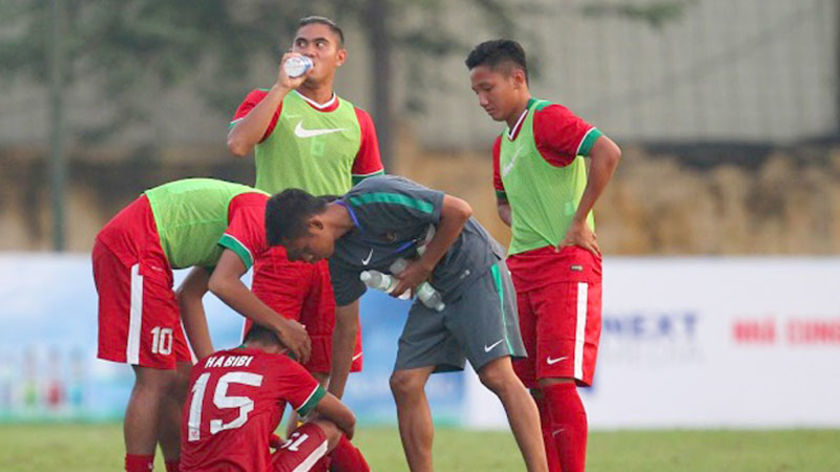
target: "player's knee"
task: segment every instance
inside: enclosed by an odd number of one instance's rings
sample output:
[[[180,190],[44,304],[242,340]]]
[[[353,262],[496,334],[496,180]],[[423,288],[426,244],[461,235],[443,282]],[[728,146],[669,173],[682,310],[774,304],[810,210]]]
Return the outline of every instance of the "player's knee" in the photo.
[[[504,392],[509,388],[517,384],[515,376],[510,369],[506,369],[504,364],[492,363],[487,365],[479,371],[479,378],[483,385],[498,395]]]
[[[424,384],[424,379],[423,377],[410,372],[398,370],[393,372],[390,378],[390,388],[395,397],[401,397],[411,395],[423,390]]]

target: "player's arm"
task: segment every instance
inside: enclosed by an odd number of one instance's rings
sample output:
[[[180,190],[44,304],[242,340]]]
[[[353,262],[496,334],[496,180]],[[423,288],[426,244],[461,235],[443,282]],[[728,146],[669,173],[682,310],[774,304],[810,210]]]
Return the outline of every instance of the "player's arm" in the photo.
[[[507,226],[511,227],[511,208],[507,198],[500,173],[500,164],[501,136],[498,136],[494,142],[492,151],[493,173],[493,186],[496,194],[497,210],[500,218]]]
[[[207,270],[201,267],[194,267],[187,276],[176,291],[176,297],[178,301],[181,318],[191,347],[197,358],[201,359],[208,356],[214,352],[202,300],[208,289],[209,274]]]
[[[300,86],[308,75],[307,73],[297,78],[289,78],[285,72],[283,65],[288,58],[295,54],[286,53],[282,58],[278,71],[277,80],[263,99],[230,129],[227,138],[227,145],[229,149],[235,156],[242,157],[247,156],[260,141],[263,137],[277,109],[286,95],[292,90]]]
[[[500,218],[509,228],[511,225],[511,208],[509,203],[506,197],[497,196],[497,211]]]
[[[392,292],[392,296],[398,296],[406,290],[414,290],[417,286],[428,278],[437,264],[457,239],[472,214],[472,208],[466,201],[450,195],[444,195],[440,215],[440,219],[434,236],[427,245],[425,251],[421,257],[409,263],[405,270],[399,274],[399,282]]]
[[[359,315],[359,300],[357,299],[349,304],[337,306],[335,316],[335,325],[333,333],[332,352],[332,361],[328,391],[338,398],[342,397],[352,363],[352,356],[354,355]]]
[[[354,413],[335,396],[330,393],[326,393],[316,405],[313,410],[322,418],[329,420],[336,424],[349,440],[353,438],[356,419]]]
[[[269,328],[276,333],[285,346],[292,352],[299,361],[305,363],[309,358],[311,346],[309,337],[303,325],[293,320],[289,320],[277,313],[256,297],[241,280],[247,269],[240,256],[233,251],[226,248],[223,252],[214,271],[210,276],[208,284],[210,290],[224,302],[233,309],[254,322]]]
[[[571,224],[561,245],[576,245],[584,248],[600,256],[600,250],[597,243],[595,235],[586,223],[586,218],[594,206],[597,200],[612,177],[621,157],[621,150],[613,141],[606,136],[602,135],[594,143],[589,153],[591,161],[587,183]]]

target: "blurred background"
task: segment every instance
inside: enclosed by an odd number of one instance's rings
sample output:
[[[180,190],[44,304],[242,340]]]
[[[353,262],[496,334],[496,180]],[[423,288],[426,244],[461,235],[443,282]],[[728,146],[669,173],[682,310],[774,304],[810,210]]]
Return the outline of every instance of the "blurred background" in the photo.
[[[533,95],[566,105],[621,145],[624,160],[596,207],[599,241],[605,254],[604,329],[597,382],[586,398],[594,427],[840,427],[840,412],[832,398],[840,386],[840,165],[840,2],[833,0],[572,0],[562,1],[492,0],[204,1],[200,2],[36,0],[0,3],[0,378],[0,420],[120,418],[132,377],[127,367],[95,362],[95,299],[87,254],[101,225],[146,188],[183,177],[208,176],[253,184],[253,159],[236,159],[224,143],[234,110],[251,89],[274,84],[279,56],[289,47],[298,19],[315,13],[333,18],[344,28],[349,59],[337,75],[336,92],[373,114],[386,169],[467,199],[479,220],[503,243],[510,237],[495,213],[490,146],[503,126],[487,117],[471,91],[464,57],[477,42],[502,36],[520,40],[528,53]],[[370,422],[394,422],[387,381],[406,305],[373,295],[365,298],[366,374],[354,378],[348,399]],[[442,376],[432,387],[440,421],[477,427],[505,427],[503,415],[470,376]],[[236,343],[239,318],[216,301],[208,301],[216,345]],[[703,392],[710,381],[728,386],[723,392]],[[794,409],[785,405],[791,395],[809,400]],[[807,388],[792,381],[780,387],[778,378],[807,380]]]

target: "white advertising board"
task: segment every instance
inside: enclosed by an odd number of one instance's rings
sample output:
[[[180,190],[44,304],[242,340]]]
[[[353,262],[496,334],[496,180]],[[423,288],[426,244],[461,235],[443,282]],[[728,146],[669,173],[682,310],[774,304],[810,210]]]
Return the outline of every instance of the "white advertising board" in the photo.
[[[603,328],[594,387],[581,390],[592,428],[705,428],[840,427],[840,258],[608,258],[604,264]],[[467,383],[466,424],[478,427],[507,427],[503,411],[497,401],[471,376]]]

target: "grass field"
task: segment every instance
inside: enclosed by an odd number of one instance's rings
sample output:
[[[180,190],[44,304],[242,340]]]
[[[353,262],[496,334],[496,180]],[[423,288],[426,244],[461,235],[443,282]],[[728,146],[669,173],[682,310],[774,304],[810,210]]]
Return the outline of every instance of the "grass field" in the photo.
[[[591,435],[588,457],[588,472],[672,471],[779,472],[796,471],[840,472],[840,430],[794,430],[790,431],[688,431],[596,432]],[[122,470],[123,447],[120,424],[106,425],[38,425],[0,426],[0,472],[31,471],[93,472]],[[512,435],[502,432],[469,432],[453,429],[438,429],[435,440],[435,463],[437,471],[524,471]],[[355,441],[366,455],[374,471],[406,471],[397,430],[388,428],[361,428]],[[155,470],[164,470],[159,462]]]

